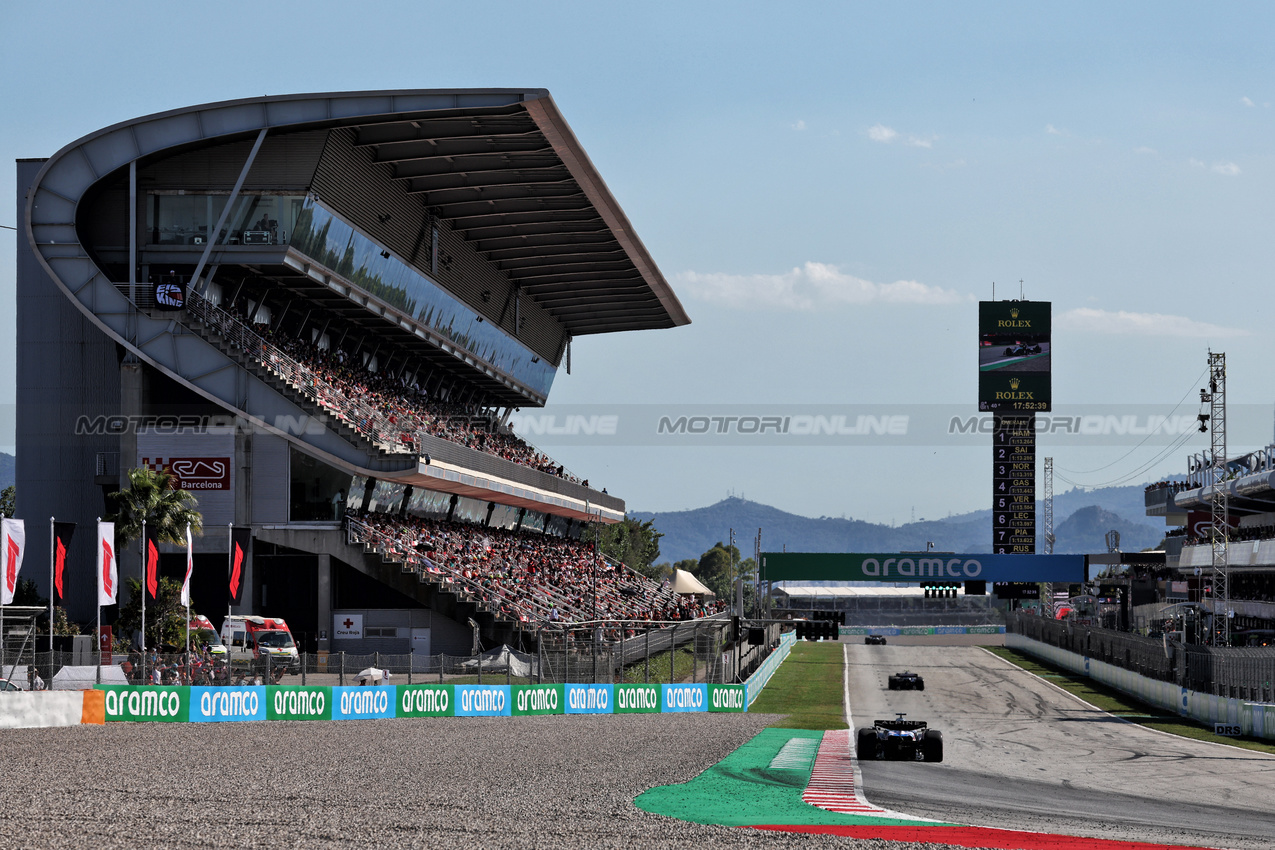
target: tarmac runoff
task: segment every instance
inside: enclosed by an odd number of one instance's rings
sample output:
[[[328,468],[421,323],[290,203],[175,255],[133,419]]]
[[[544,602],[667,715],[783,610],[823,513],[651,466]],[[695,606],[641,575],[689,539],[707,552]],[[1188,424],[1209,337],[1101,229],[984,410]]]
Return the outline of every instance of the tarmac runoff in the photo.
[[[825,834],[852,838],[999,850],[1214,850],[1195,846],[1093,838],[972,826],[924,819],[874,806],[862,793],[862,778],[853,754],[847,677],[845,684],[846,730],[822,731],[767,728],[726,757],[687,783],[654,787],[639,795],[633,803],[644,811],[694,823],[722,825],[771,831]]]

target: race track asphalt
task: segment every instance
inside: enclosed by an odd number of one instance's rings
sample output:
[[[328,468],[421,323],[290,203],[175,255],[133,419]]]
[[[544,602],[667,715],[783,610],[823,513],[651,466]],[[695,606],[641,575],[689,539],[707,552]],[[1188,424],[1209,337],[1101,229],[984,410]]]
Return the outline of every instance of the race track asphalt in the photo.
[[[1232,747],[1169,736],[1112,717],[979,648],[955,646],[866,646],[846,643],[848,687],[853,722],[857,728],[901,711],[944,732],[945,754],[943,764],[869,761],[861,763],[864,796],[875,804],[913,815],[982,826],[1120,839],[1255,850],[1275,847],[1275,757]],[[887,676],[906,669],[923,675],[925,691],[887,691]]]

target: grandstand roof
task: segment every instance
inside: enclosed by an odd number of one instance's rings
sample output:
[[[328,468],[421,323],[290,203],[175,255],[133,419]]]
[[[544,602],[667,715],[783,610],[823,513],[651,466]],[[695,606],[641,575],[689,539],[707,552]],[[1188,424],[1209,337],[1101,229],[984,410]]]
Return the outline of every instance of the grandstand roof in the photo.
[[[123,122],[73,142],[50,161],[75,163],[55,180],[45,177],[40,184],[47,191],[55,181],[60,195],[74,199],[97,178],[139,156],[248,138],[265,128],[272,134],[342,128],[354,132],[354,146],[370,153],[384,184],[364,187],[372,203],[379,192],[405,193],[446,223],[508,277],[519,290],[556,318],[571,336],[689,324],[689,318],[546,89],[447,89],[304,94],[253,98],[193,106]],[[66,156],[79,147],[81,156]]]

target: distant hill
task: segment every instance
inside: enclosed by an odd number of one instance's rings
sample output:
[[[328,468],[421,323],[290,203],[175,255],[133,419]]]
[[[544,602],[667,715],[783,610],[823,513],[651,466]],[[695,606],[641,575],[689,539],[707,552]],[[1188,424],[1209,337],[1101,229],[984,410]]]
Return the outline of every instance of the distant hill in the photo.
[[[4,453],[0,453],[0,491],[14,484],[16,479],[16,460],[14,456]]]
[[[725,542],[731,527],[735,530],[736,544],[745,557],[753,555],[753,541],[759,527],[762,531],[762,549],[817,552],[925,550],[929,542],[939,551],[987,552],[991,535],[991,510],[979,511],[938,520],[923,520],[894,527],[847,518],[809,518],[740,498],[728,498],[708,507],[676,512],[630,512],[631,516],[643,521],[652,520],[662,533],[660,561],[675,561],[698,557],[719,541]],[[1056,554],[1076,554],[1106,552],[1105,533],[1113,528],[1121,532],[1121,549],[1132,551],[1156,545],[1163,536],[1163,526],[1144,515],[1143,485],[1085,491],[1076,489],[1054,495]],[[1038,502],[1037,527],[1043,531],[1043,508]]]
[[[1106,552],[1105,536],[1109,530],[1117,530],[1120,534],[1120,547],[1122,551],[1138,551],[1157,545],[1164,536],[1164,528],[1151,525],[1149,521],[1142,523],[1132,522],[1117,514],[1097,506],[1089,506],[1074,512],[1061,523],[1055,525],[1055,551],[1061,553]]]

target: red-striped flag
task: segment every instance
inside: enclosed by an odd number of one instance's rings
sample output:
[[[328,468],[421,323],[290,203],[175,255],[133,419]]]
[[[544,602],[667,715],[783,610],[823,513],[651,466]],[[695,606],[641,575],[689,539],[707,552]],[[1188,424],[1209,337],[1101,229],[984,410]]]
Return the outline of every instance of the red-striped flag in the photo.
[[[115,523],[98,521],[97,567],[98,606],[116,605],[118,588],[118,566],[115,551]]]
[[[145,583],[146,591],[151,599],[157,599],[158,581],[159,547],[159,537],[158,530],[153,527],[148,527],[144,541],[145,555]]]
[[[21,568],[25,546],[25,537],[24,520],[4,519],[0,524],[0,604],[12,604],[18,577]]]
[[[55,592],[54,601],[56,605],[65,599],[63,579],[66,563],[66,555],[77,524],[73,522],[54,522],[53,526],[55,546],[54,557],[54,588]]]

